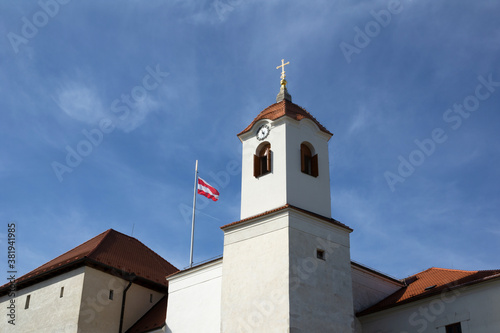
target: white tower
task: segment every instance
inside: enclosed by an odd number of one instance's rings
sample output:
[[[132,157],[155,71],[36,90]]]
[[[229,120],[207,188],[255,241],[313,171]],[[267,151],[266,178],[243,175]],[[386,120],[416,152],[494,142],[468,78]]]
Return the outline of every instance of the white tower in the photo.
[[[304,109],[293,103],[287,91],[284,68],[286,64],[282,61],[281,87],[276,103],[263,110],[244,131],[238,134],[243,146],[242,159],[242,181],[241,220],[222,227],[224,238],[221,311],[221,331],[226,332],[352,332],[354,318],[353,310],[349,239],[350,228],[331,218],[328,142],[332,134]]]
[[[330,186],[328,149],[328,142],[332,134],[304,109],[291,102],[291,96],[279,101],[262,111],[247,128],[238,135],[243,145],[242,154],[242,183],[241,220],[266,211],[290,204],[327,217],[331,217]],[[283,84],[282,89],[286,93],[286,88]]]

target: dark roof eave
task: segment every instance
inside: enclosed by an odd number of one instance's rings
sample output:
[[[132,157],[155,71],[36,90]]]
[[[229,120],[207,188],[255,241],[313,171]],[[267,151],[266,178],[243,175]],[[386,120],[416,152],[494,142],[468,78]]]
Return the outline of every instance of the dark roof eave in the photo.
[[[84,257],[74,261],[54,268],[47,271],[22,280],[23,281],[16,282],[16,290],[19,290],[54,277],[83,266],[87,266],[101,270],[112,275],[126,279],[131,276],[132,273],[127,272],[86,257]],[[145,287],[164,293],[168,292],[168,286],[156,282],[140,276],[136,276],[134,282]],[[0,287],[0,296],[7,294],[9,292],[11,284],[9,283]]]
[[[165,327],[166,325],[166,323],[163,324],[163,325],[153,328],[147,331],[142,332],[144,333],[150,333],[156,331]]]
[[[16,280],[15,282],[16,286],[16,290],[19,290],[35,284],[46,280],[53,277],[57,276],[85,265],[86,257],[84,257],[79,259],[57,267],[51,269],[46,271],[24,279],[20,281]],[[0,287],[0,296],[4,295],[10,290],[11,282]]]
[[[89,266],[100,270],[110,274],[117,277],[122,278],[128,281],[135,272],[130,273],[120,269],[118,269],[112,266],[104,264],[98,261],[88,258]],[[137,284],[159,292],[166,293],[168,292],[168,286],[154,281],[141,276],[135,275],[134,282]]]

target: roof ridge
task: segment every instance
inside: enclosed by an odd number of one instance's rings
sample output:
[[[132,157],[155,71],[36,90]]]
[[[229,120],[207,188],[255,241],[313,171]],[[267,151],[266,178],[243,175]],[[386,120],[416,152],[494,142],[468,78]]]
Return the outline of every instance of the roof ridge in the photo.
[[[498,272],[500,275],[500,269],[490,269],[486,270],[479,270],[476,272]]]
[[[418,272],[407,276],[408,277],[406,277],[401,280],[407,280],[411,278],[417,278],[418,275],[428,271],[432,269],[433,268],[435,267],[430,267],[423,271]]]
[[[51,262],[53,262],[62,257],[69,254],[76,249],[82,247],[86,244],[97,238],[106,232],[113,229],[109,229],[107,230],[76,246],[63,253],[56,257],[30,271],[25,274],[26,275],[41,268],[42,267],[50,263]],[[87,254],[82,256],[82,258],[88,257],[88,252]]]
[[[94,248],[87,253],[86,257],[90,258],[93,253],[96,252],[99,247],[103,242],[111,233],[112,231],[116,232],[118,232],[111,228],[107,230],[91,239],[91,240],[98,237],[103,234],[105,234],[100,241],[96,244]],[[82,245],[86,243],[88,242],[86,242],[84,243],[80,245]]]
[[[144,283],[160,289],[167,287],[167,282],[165,276],[178,269],[168,261],[137,239],[122,233],[113,229],[109,229],[90,239],[16,279],[19,287],[23,288],[62,273],[68,270],[72,270],[83,265],[99,269],[103,269],[107,273],[111,268],[111,275],[116,270],[128,273],[134,273],[144,279]],[[4,286],[0,286],[0,293],[4,291]]]
[[[317,122],[320,126],[317,126],[321,128],[322,127],[326,130],[322,124],[304,107],[298,104],[294,103],[290,101],[287,101],[292,104],[293,104],[301,109],[309,116],[315,121],[313,122]],[[285,103],[286,105],[286,102]]]
[[[259,120],[264,118],[261,118],[261,114],[265,113],[267,110],[276,105],[281,104],[285,104],[285,100],[282,100],[282,101],[274,103],[266,107],[258,114],[254,118],[250,124],[242,131],[237,135],[239,135],[247,131]]]
[[[474,273],[479,272],[476,270],[464,270],[456,269],[446,268],[436,267],[432,267],[428,270],[432,269],[446,271],[461,272]]]
[[[178,269],[168,261],[161,256],[155,251],[153,250],[138,239],[134,237],[130,236],[118,231],[111,228],[105,231],[106,235],[102,239],[88,255],[90,259],[91,255],[98,251],[100,245],[104,243],[105,240],[113,234],[119,237],[123,237],[131,241],[135,242],[145,250],[145,254],[157,263],[158,265],[163,266],[164,262],[162,260],[166,262],[171,266]]]
[[[161,256],[155,251],[149,247],[147,246],[139,240],[133,237],[129,236],[126,236],[139,243],[139,244],[147,250],[149,250],[145,252],[149,255],[149,254],[153,254],[155,255],[151,257],[155,259],[154,260],[160,264],[163,262],[159,259],[161,259],[165,261],[169,264],[174,267],[169,261],[165,259]]]
[[[473,280],[469,282],[463,283],[456,286],[459,287],[465,285],[474,283],[479,281],[483,281],[487,280],[500,276],[500,271],[492,270],[484,270],[480,272],[498,272],[495,274],[486,276],[478,277]],[[476,271],[476,273],[479,272],[481,271]]]

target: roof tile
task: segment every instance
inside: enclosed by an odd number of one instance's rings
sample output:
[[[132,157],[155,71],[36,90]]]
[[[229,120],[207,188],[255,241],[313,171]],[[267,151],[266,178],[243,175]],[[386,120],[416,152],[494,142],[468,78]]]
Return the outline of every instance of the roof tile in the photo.
[[[452,289],[488,280],[494,278],[500,277],[500,270],[471,271],[437,268],[433,267],[402,280],[407,286],[402,288],[375,305],[357,314],[359,316],[361,316],[379,311],[399,305],[407,303],[438,294]]]
[[[24,282],[27,280],[34,279],[45,273],[60,269],[65,265],[71,264],[80,261],[90,260],[97,264],[101,264],[124,271],[163,285],[167,286],[166,276],[179,270],[135,238],[126,235],[112,229],[110,229],[93,238],[26,274],[17,279],[16,283]]]
[[[238,136],[247,132],[251,130],[255,123],[262,119],[275,120],[284,116],[287,116],[299,121],[303,119],[309,119],[315,123],[319,128],[322,131],[330,135],[334,135],[330,132],[321,124],[307,111],[303,108],[287,100],[283,100],[279,102],[271,105],[262,111],[243,131],[238,134]]]

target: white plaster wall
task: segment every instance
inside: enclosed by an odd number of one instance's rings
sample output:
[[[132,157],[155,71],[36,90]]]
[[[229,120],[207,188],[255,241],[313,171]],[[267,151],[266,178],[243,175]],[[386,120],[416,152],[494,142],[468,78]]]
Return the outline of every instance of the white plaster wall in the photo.
[[[152,290],[136,284],[132,284],[130,288],[128,289],[126,297],[126,302],[124,314],[124,319],[123,330],[124,332],[130,328],[134,324],[143,316],[165,295],[161,293]],[[150,302],[150,296],[152,293],[152,302]]]
[[[98,333],[117,332],[119,329],[123,292],[129,282],[123,279],[86,266],[84,286],[82,295],[81,312],[79,323],[80,333]],[[143,287],[136,284],[132,284],[127,293],[123,327],[124,331],[130,327],[146,313],[164,294],[159,293]],[[114,294],[113,300],[109,300],[109,292],[112,289]],[[151,292],[153,295],[153,303],[148,302]]]
[[[311,121],[307,119],[297,121],[287,117],[283,117],[275,121],[262,120],[256,123],[251,131],[241,136],[242,144],[242,163],[241,220],[282,206],[288,203],[327,217],[331,217],[330,184],[328,146],[329,135],[324,133]],[[254,156],[258,147],[262,142],[256,139],[256,132],[262,124],[268,124],[271,129],[267,138],[263,141],[271,143],[272,159],[272,173],[256,178],[253,171],[254,163]],[[313,145],[315,151],[318,155],[319,177],[313,177],[301,172],[301,165],[300,146],[301,142],[308,142]]]
[[[19,332],[28,333],[33,332],[56,333],[76,333],[80,308],[80,301],[83,287],[84,277],[84,267],[60,275],[18,291],[15,298],[16,312],[16,317],[15,326],[8,324],[6,314],[10,300],[8,296],[3,296],[0,300],[0,308],[3,309],[2,318],[0,322],[0,332]],[[27,295],[31,295],[29,308],[25,310],[25,304]],[[61,287],[64,287],[64,293],[62,299],[60,296]]]
[[[288,224],[288,214],[283,211],[233,228],[225,228],[222,285],[221,332],[231,333],[244,332],[287,332],[289,328],[289,281]]]
[[[331,217],[330,175],[329,168],[329,160],[328,143],[330,136],[320,131],[318,127],[310,119],[304,119],[299,122],[285,117],[281,119],[286,122],[286,136],[287,144],[286,148],[287,178],[287,203],[291,204],[298,207],[321,215],[327,217]],[[301,172],[301,154],[300,147],[302,142],[309,142],[314,148],[315,152],[318,156],[318,168],[319,174],[317,178]]]
[[[225,230],[224,261],[222,283],[222,332],[352,332],[354,325],[351,270],[349,248],[349,231],[292,209],[287,209]],[[326,256],[325,261],[316,258],[316,249],[324,249]]]
[[[363,269],[360,267],[353,265],[351,271],[352,277],[354,309],[355,314],[379,302],[388,296],[392,294],[401,288],[401,284],[395,282]]]
[[[352,332],[354,324],[351,269],[349,243],[349,231],[302,213],[291,210],[289,214],[290,224],[289,234],[290,256],[290,332]],[[318,259],[316,255],[317,248],[325,251],[325,260]]]
[[[462,333],[493,333],[500,332],[500,318],[499,314],[500,304],[500,280],[485,282],[475,285],[458,289],[400,307],[365,316],[359,318],[362,325],[362,333],[408,333],[412,332],[425,333],[445,333],[445,325],[457,322],[462,322]]]
[[[20,290],[16,294],[16,325],[12,326],[5,321],[0,321],[0,332],[15,332],[80,333],[118,332],[121,308],[122,292],[124,288],[128,283],[124,280],[102,272],[89,267],[82,267]],[[164,295],[137,285],[132,285],[127,294],[124,326],[124,330],[130,327],[156,303]],[[10,301],[7,295],[0,299],[1,307],[6,308]],[[26,296],[31,295],[29,308],[25,310]],[[110,289],[114,289],[114,297],[112,301],[108,299]],[[153,303],[148,302],[151,292],[153,296]],[[64,287],[63,298],[60,297],[61,287]]]
[[[167,311],[167,325],[166,332],[172,333],[213,332],[220,332],[221,304],[222,259],[215,262],[210,263],[183,273],[178,274],[169,279],[169,291]]]
[[[286,205],[286,172],[285,168],[286,156],[285,145],[286,139],[285,125],[275,125],[274,122],[269,122],[264,120],[256,123],[250,132],[240,138],[242,141],[242,178],[241,201],[241,207],[240,218],[244,219],[281,206]],[[254,157],[257,147],[263,142],[268,142],[271,144],[272,158],[272,172],[258,178],[254,178]],[[263,141],[256,140],[256,132],[260,126],[267,123],[270,127],[270,132],[267,138]]]
[[[85,267],[85,278],[82,296],[81,313],[79,324],[80,331],[77,333],[91,333],[118,332],[121,309],[122,293],[128,282],[123,279],[114,276],[89,267]],[[113,300],[109,300],[109,292],[112,289],[114,293]]]

